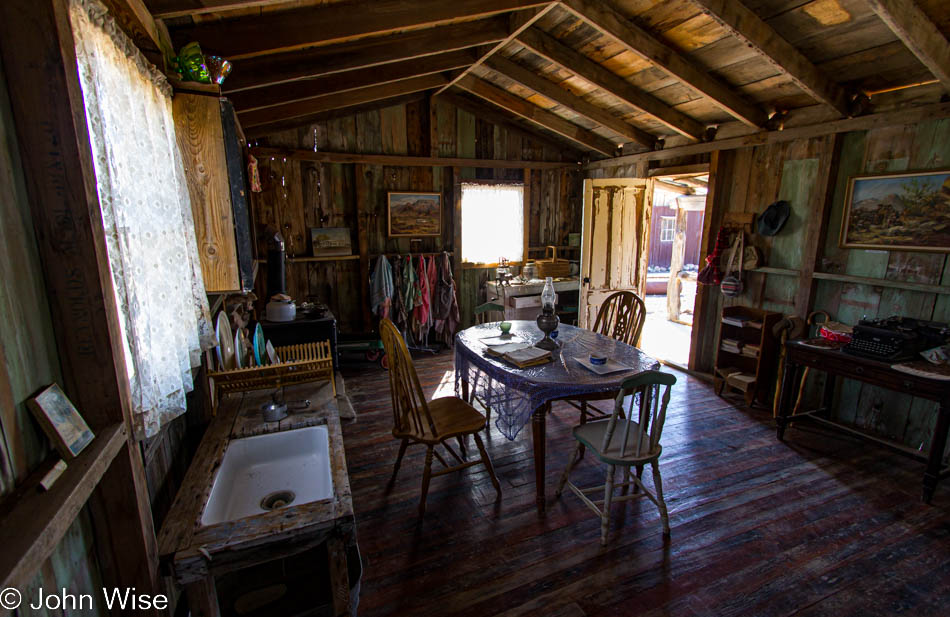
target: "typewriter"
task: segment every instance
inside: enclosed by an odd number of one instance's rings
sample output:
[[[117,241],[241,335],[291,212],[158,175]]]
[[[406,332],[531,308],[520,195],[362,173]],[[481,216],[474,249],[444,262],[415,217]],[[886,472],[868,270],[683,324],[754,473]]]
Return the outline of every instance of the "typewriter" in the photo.
[[[894,316],[888,318],[873,320],[861,320],[853,329],[853,339],[842,349],[848,353],[877,360],[891,362],[904,360],[916,357],[923,350],[945,344],[950,336],[950,326],[944,323]]]

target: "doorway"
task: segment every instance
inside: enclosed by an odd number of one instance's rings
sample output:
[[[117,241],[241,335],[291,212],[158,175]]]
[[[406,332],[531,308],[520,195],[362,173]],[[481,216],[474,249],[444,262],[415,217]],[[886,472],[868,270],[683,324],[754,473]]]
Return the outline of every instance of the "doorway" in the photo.
[[[650,233],[645,248],[648,252],[645,297],[647,316],[640,347],[648,354],[668,364],[684,369],[688,368],[697,284],[697,275],[703,262],[701,249],[708,175],[690,176],[661,176],[653,179],[652,188]]]

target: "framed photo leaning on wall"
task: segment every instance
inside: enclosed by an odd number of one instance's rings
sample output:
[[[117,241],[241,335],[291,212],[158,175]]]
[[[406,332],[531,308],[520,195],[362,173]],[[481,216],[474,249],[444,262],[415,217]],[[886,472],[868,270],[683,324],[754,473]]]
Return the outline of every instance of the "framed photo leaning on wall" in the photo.
[[[842,248],[851,248],[939,252],[950,252],[950,170],[941,170],[853,176],[849,180],[845,200],[839,243]]]

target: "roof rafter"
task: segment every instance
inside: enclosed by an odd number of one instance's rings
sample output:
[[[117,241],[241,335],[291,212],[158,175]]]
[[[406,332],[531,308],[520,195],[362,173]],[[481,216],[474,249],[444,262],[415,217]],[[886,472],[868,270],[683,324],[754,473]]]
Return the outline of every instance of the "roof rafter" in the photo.
[[[441,89],[439,93],[443,92],[455,84],[461,79],[469,75],[473,69],[479,66],[487,59],[495,54],[511,42],[517,36],[547,14],[556,4],[552,2],[545,6],[528,13],[516,13],[509,16],[510,23],[508,36],[497,43],[485,53],[468,69],[464,71],[451,82]]]
[[[338,44],[263,56],[235,61],[235,69],[222,87],[226,94],[242,90],[302,79],[307,79],[354,69],[375,66],[493,43],[506,38],[509,33],[507,16],[497,16],[486,19]]]
[[[441,74],[432,74],[403,80],[381,85],[376,85],[348,91],[335,93],[251,111],[239,112],[238,116],[243,126],[252,127],[269,124],[300,117],[307,117],[334,109],[348,107],[440,87],[449,80]]]
[[[766,60],[776,68],[787,75],[797,85],[819,101],[830,106],[844,116],[850,115],[849,97],[845,90],[832,80],[755,13],[738,0],[691,0],[702,8],[703,12],[741,41],[755,50]]]
[[[627,138],[652,149],[656,144],[657,138],[650,133],[632,125],[607,111],[577,96],[538,74],[500,56],[496,56],[486,61],[486,65],[491,69],[509,78],[558,104],[566,107],[574,112],[591,120]]]
[[[436,94],[436,100],[443,101],[504,129],[521,137],[562,152],[570,156],[579,157],[580,153],[577,149],[576,143],[559,135],[550,136],[534,127],[521,124],[523,120],[518,117],[496,107],[456,94],[458,90],[454,89]],[[565,149],[570,150],[565,153]]]
[[[919,7],[911,0],[867,0],[870,6],[879,17],[940,82],[944,89],[950,91],[950,43],[937,27]]]
[[[461,50],[421,58],[327,75],[319,78],[306,79],[233,93],[230,97],[236,109],[240,112],[269,107],[325,95],[403,80],[417,76],[464,68],[472,64],[477,57],[472,50]]]
[[[649,115],[667,127],[686,137],[696,140],[702,140],[705,135],[705,126],[634,86],[604,67],[566,45],[550,35],[536,28],[530,28],[518,35],[517,41],[539,56],[555,64]]]
[[[448,2],[441,0],[354,0],[353,2],[335,3],[318,8],[310,7],[231,19],[219,22],[207,22],[174,30],[173,35],[178,43],[194,40],[199,41],[206,52],[223,56],[233,60],[282,51],[356,39],[377,34],[391,33],[406,29],[415,29],[449,23],[458,20],[478,18],[548,4],[538,0],[455,0]]]
[[[154,12],[155,19],[163,19],[240,9],[278,5],[287,2],[287,0],[200,0],[200,4],[196,6],[194,0],[171,0],[162,3],[160,8]]]
[[[694,64],[669,46],[628,20],[605,1],[593,2],[589,0],[561,0],[561,5],[577,17],[614,39],[630,51],[642,57],[684,83],[742,122],[755,127],[762,127],[767,122],[767,115],[759,108],[710,75],[708,71]]]
[[[475,78],[471,75],[467,75],[456,82],[456,85],[491,103],[542,127],[552,131],[588,148],[612,157],[617,152],[617,145],[605,138],[570,122],[529,102],[483,80]]]

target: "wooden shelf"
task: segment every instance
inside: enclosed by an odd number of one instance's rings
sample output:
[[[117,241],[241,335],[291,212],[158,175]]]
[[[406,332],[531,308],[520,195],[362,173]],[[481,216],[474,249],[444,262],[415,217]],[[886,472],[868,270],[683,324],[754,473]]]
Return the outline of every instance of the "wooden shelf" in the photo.
[[[359,260],[361,256],[357,255],[345,255],[343,256],[322,256],[300,257],[287,258],[287,263],[299,263],[322,262],[344,261]]]
[[[29,583],[60,541],[117,455],[126,444],[127,436],[124,424],[114,424],[98,431],[93,441],[74,459],[68,462],[68,467],[48,492],[39,488],[39,481],[58,459],[58,454],[42,465],[0,505],[0,544],[3,548],[0,558],[0,588],[15,587],[22,589]]]
[[[799,270],[769,267],[760,267],[758,268],[747,270],[750,272],[754,272],[768,274],[772,274],[784,276],[797,277],[802,273]]]
[[[326,262],[346,261],[359,260],[360,255],[344,255],[342,256],[326,256],[293,257],[286,258],[286,264],[303,263]],[[254,261],[257,264],[267,264],[267,259]]]
[[[950,294],[950,286],[946,286],[920,283],[905,282],[894,280],[829,273],[817,272],[813,272],[814,279],[860,284],[878,287],[884,287],[929,293],[944,294]]]

